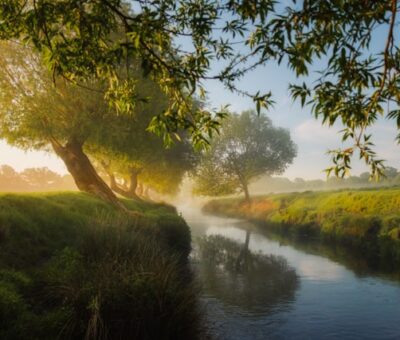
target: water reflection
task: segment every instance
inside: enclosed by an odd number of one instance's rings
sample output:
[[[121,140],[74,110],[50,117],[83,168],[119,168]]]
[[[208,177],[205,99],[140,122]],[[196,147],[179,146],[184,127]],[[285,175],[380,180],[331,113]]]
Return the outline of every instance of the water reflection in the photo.
[[[399,268],[393,267],[391,263],[387,262],[373,254],[366,252],[362,252],[360,249],[351,247],[352,246],[329,241],[314,239],[310,239],[282,234],[265,229],[259,229],[261,233],[269,239],[279,242],[279,246],[290,246],[300,251],[310,254],[322,256],[342,265],[349,269],[358,277],[362,278],[372,276],[398,281],[400,281],[400,273]]]
[[[197,248],[193,254],[198,263],[198,270],[206,293],[217,298],[228,307],[238,307],[242,313],[261,314],[265,315],[274,310],[277,305],[281,309],[289,306],[294,301],[295,293],[299,285],[299,280],[294,269],[289,266],[287,261],[281,256],[269,255],[249,251],[250,231],[247,231],[242,244],[220,235],[212,235],[199,238],[197,242]]]

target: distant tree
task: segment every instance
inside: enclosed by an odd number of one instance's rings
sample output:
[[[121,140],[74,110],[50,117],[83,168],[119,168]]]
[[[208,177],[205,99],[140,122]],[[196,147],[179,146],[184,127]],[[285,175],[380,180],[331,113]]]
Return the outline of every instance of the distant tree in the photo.
[[[50,170],[46,166],[41,168],[28,168],[21,172],[20,175],[28,184],[33,190],[38,191],[44,191],[57,188],[57,187],[61,187],[62,183],[62,177],[58,174]]]
[[[195,176],[195,192],[213,196],[243,192],[246,200],[251,201],[248,187],[250,182],[261,175],[281,174],[293,160],[296,155],[296,147],[291,139],[288,130],[274,127],[270,119],[264,115],[258,115],[253,111],[244,111],[240,115],[234,114],[229,115],[223,126],[219,135],[212,140],[210,148],[203,156]]]
[[[359,175],[361,176],[359,176],[363,183],[364,182],[368,182],[370,178],[370,173],[368,172],[364,172]]]
[[[298,184],[302,185],[307,182],[302,178],[297,177],[294,179],[294,183],[297,184]]]
[[[351,187],[360,186],[363,182],[361,178],[357,176],[349,176],[344,182],[345,185]]]
[[[393,184],[398,185],[400,185],[400,172],[393,180]]]
[[[5,192],[20,191],[24,191],[29,189],[29,186],[27,182],[21,177],[19,173],[14,170],[11,166],[7,165],[1,165],[0,168],[0,191]]]
[[[393,179],[397,176],[398,172],[398,170],[396,168],[388,166],[389,167],[385,167],[384,171],[384,175],[389,181]]]

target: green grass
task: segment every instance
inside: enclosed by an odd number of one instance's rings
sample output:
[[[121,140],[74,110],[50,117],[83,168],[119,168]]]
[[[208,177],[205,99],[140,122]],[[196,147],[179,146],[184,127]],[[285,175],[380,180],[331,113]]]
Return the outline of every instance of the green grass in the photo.
[[[134,338],[147,339],[161,339],[194,338],[198,336],[200,315],[198,311],[196,292],[191,282],[187,264],[187,257],[190,251],[190,233],[186,224],[176,213],[175,209],[169,206],[144,202],[123,201],[128,208],[145,216],[138,220],[117,211],[105,203],[86,194],[65,192],[61,193],[21,194],[0,194],[0,339],[7,339],[116,339]]]
[[[226,199],[210,201],[205,207],[205,211],[216,214],[220,214],[237,217],[241,217],[264,222],[264,227],[288,233],[308,235],[319,235],[326,239],[331,239],[343,241],[359,246],[368,250],[377,252],[377,256],[388,258],[400,263],[400,189],[378,189],[376,190],[353,190],[330,192],[312,192],[281,194],[254,197],[250,206],[239,199]]]

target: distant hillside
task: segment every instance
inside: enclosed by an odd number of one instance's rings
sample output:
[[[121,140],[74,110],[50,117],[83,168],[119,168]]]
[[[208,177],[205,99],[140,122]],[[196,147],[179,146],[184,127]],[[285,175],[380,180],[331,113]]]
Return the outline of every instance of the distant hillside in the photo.
[[[387,176],[379,181],[370,180],[368,172],[363,173],[359,176],[352,176],[344,179],[335,177],[331,177],[326,180],[317,179],[313,180],[306,180],[302,178],[295,178],[293,181],[285,177],[274,177],[264,176],[254,182],[250,186],[250,193],[257,195],[272,193],[297,192],[310,190],[315,191],[330,190],[350,188],[371,188],[395,186],[400,186],[400,172],[396,169],[391,167],[387,167],[385,174]]]

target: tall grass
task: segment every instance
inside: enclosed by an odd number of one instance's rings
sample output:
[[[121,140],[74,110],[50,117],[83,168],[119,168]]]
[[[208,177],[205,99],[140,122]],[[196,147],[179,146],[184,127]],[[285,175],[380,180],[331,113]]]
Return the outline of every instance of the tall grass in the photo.
[[[147,216],[145,225],[117,212],[101,202],[86,195],[75,194],[27,195],[7,195],[0,198],[0,215],[2,235],[0,242],[0,339],[195,339],[199,337],[201,316],[197,304],[197,296],[188,267],[185,263],[190,247],[190,234],[184,221],[177,216],[171,207],[141,203],[135,207]]]
[[[377,257],[392,260],[396,263],[400,263],[400,189],[380,189],[376,190],[364,190],[325,192],[310,192],[272,195],[255,197],[250,205],[238,199],[227,199],[211,201],[205,206],[205,210],[212,213],[245,218],[263,222],[265,228],[274,229],[285,233],[320,236],[326,239],[339,240],[356,246],[370,252],[374,252]]]

